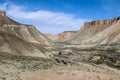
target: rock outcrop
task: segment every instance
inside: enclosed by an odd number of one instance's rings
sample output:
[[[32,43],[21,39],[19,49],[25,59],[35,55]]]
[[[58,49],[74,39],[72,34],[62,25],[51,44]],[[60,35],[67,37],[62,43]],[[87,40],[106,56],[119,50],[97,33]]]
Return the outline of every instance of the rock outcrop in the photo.
[[[61,33],[54,35],[56,34],[45,34],[45,36],[46,36],[52,40],[52,41],[57,42],[62,42],[68,39],[78,31],[65,31]]]
[[[71,43],[72,44],[102,44],[115,43],[119,43],[120,41],[120,17],[115,18],[110,20],[99,20],[90,22],[86,22],[76,34],[69,40]]]
[[[0,15],[2,16],[6,16],[6,12],[2,11],[0,11]]]
[[[45,54],[48,50],[43,47],[45,46],[50,46],[54,45],[54,43],[40,32],[33,26],[31,25],[27,25],[19,23],[13,20],[6,16],[5,12],[4,11],[0,11],[0,52],[8,52],[14,54],[26,55],[31,56],[29,55],[34,56],[46,57],[45,56]]]

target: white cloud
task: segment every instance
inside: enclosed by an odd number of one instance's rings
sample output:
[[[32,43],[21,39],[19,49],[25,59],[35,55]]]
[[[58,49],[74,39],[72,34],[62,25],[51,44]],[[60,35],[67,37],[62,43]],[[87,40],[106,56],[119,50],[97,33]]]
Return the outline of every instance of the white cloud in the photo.
[[[70,14],[66,14],[62,12],[55,12],[43,10],[39,10],[34,12],[27,12],[21,7],[13,5],[13,7],[12,5],[8,11],[8,14],[13,17],[20,19],[33,20],[40,22],[43,22],[49,24],[59,25],[67,27],[67,26],[71,26],[76,27],[74,26],[79,26],[86,20],[83,19],[75,18],[75,16]]]
[[[45,27],[48,27],[49,25],[49,29],[51,26],[54,30],[53,31],[57,29],[60,29],[60,31],[63,31],[67,29],[67,30],[71,30],[71,29],[75,30],[77,28],[78,30],[80,26],[86,21],[87,21],[87,20],[79,18],[76,18],[75,15],[69,14],[67,14],[63,12],[54,12],[45,10],[41,10],[29,12],[26,10],[28,9],[22,6],[19,6],[15,5],[11,4],[13,5],[9,5],[9,7],[6,8],[7,7],[5,7],[7,11],[7,14],[12,17],[18,20],[18,21],[20,20],[24,20],[31,23],[32,22],[33,22],[32,24],[36,25],[36,24],[40,26],[41,25]],[[48,29],[46,28],[41,28],[44,29]],[[46,31],[44,30],[43,30],[44,32]],[[39,30],[41,30],[40,28]],[[49,32],[48,30],[47,32]]]

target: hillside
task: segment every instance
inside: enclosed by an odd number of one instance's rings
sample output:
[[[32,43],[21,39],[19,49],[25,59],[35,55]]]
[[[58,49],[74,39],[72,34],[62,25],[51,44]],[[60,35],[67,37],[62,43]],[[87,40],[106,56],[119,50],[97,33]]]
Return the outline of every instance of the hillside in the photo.
[[[55,44],[51,41],[51,40],[46,37],[33,26],[31,25],[27,25],[19,23],[13,20],[6,16],[5,12],[4,11],[0,11],[0,52],[7,52],[13,54],[18,55],[33,56],[46,57],[45,55],[48,51],[49,50],[45,49],[45,46],[51,46]]]
[[[119,43],[120,41],[120,17],[115,18],[110,20],[99,20],[90,22],[86,22],[76,34],[69,40],[71,43],[72,44],[104,44]]]
[[[0,12],[0,30],[5,31],[9,33],[17,36],[27,41],[37,43],[44,45],[51,45],[54,43],[52,41],[45,36],[40,32],[32,25],[27,25],[19,23],[13,20],[6,16],[5,12],[1,11]]]
[[[72,35],[73,35],[78,31],[64,31],[64,32],[57,34],[45,34],[45,36],[46,36],[52,40],[52,41],[57,42],[62,42],[69,39]]]

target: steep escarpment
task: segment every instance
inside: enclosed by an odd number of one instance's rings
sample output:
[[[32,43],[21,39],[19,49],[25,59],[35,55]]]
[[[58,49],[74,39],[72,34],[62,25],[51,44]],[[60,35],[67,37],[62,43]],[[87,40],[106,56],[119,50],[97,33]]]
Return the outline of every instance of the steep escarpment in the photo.
[[[4,11],[0,11],[0,52],[7,52],[13,54],[21,55],[32,56],[36,56],[45,57],[45,55],[48,51],[49,50],[45,49],[45,46],[50,46],[54,45],[54,43],[40,32],[33,26],[32,25],[28,25],[22,24],[13,20],[6,16],[5,12]]]
[[[52,40],[52,41],[57,42],[62,42],[68,39],[78,31],[64,31],[64,32],[57,34],[45,34],[45,36],[46,36]]]
[[[120,41],[120,17],[115,18],[110,20],[99,20],[90,22],[86,22],[76,34],[76,35],[73,36],[70,41],[72,44],[99,44],[114,43],[119,43]]]

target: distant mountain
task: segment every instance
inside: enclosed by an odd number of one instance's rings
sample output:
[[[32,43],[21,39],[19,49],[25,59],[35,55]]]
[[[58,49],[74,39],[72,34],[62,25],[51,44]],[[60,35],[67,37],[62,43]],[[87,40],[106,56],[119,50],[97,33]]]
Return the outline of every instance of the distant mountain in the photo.
[[[64,31],[64,32],[57,34],[45,34],[45,36],[46,36],[52,40],[52,41],[57,42],[62,42],[68,39],[74,34],[78,31]]]
[[[0,11],[0,51],[3,52],[8,52],[17,54],[26,55],[40,56],[44,56],[45,51],[48,51],[43,47],[45,46],[49,46],[54,45],[54,43],[40,32],[33,26],[31,25],[27,25],[19,23],[13,20],[6,16],[5,12],[4,11]]]
[[[69,39],[69,42],[72,44],[92,44],[90,45],[99,44],[107,44],[116,43],[120,43],[120,17],[115,18],[110,20],[98,20],[90,22],[86,22],[81,28],[75,35],[70,38],[72,39]]]

